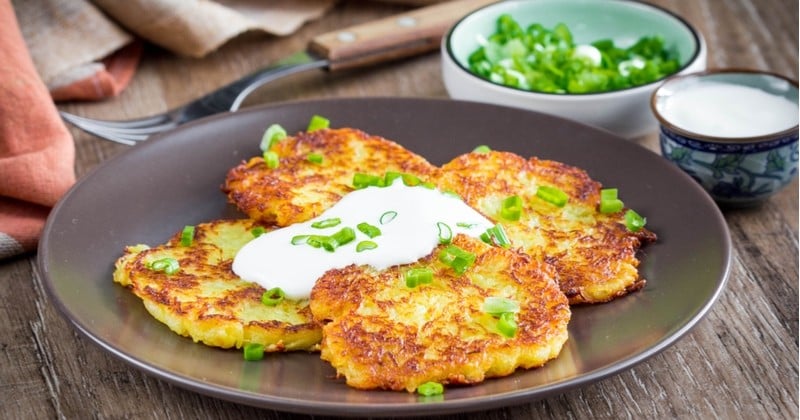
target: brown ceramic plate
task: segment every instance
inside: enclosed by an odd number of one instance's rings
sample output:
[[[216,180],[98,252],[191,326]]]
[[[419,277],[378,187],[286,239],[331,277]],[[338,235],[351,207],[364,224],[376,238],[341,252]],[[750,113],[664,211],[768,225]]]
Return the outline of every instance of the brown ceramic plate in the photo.
[[[303,413],[368,416],[427,415],[477,410],[527,402],[596,381],[626,369],[662,351],[690,330],[708,311],[726,282],[730,263],[730,237],[721,213],[702,189],[676,167],[638,145],[590,127],[538,113],[483,104],[427,99],[370,98],[309,101],[262,107],[198,121],[141,144],[104,163],[77,183],[54,209],[45,228],[37,260],[52,300],[79,331],[120,359],[152,375],[197,392],[250,405]],[[290,132],[303,130],[312,114],[326,115],[336,127],[350,126],[387,137],[440,164],[481,144],[526,155],[558,160],[584,168],[601,183],[619,188],[627,205],[648,217],[648,227],[659,234],[659,242],[644,248],[640,270],[648,282],[643,290],[608,304],[575,308],[568,342],[560,356],[545,366],[473,386],[448,388],[443,398],[427,400],[402,392],[358,391],[333,378],[333,369],[314,354],[300,353],[270,355],[260,363],[244,363],[240,352],[207,347],[178,336],[149,316],[139,299],[111,281],[113,264],[126,244],[160,244],[187,224],[242,216],[227,203],[219,188],[228,169],[258,152],[261,135],[266,126],[277,121]]]

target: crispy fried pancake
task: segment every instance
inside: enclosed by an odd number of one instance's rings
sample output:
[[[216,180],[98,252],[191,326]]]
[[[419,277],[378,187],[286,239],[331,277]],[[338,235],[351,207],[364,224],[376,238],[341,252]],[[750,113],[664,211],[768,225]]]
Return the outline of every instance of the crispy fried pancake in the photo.
[[[646,283],[638,274],[636,253],[642,244],[656,239],[656,235],[645,229],[635,233],[628,230],[624,223],[624,211],[611,214],[601,214],[598,210],[601,185],[591,179],[585,171],[562,163],[534,158],[527,160],[515,154],[495,151],[488,153],[468,153],[456,158],[442,167],[437,183],[441,189],[450,189],[461,195],[467,203],[488,217],[503,224],[513,244],[536,258],[553,264],[558,272],[560,287],[572,304],[606,302],[640,288]],[[499,215],[503,199],[516,194],[522,198],[524,207],[522,217],[516,222],[503,220]],[[537,188],[542,185],[554,186],[567,193],[570,198],[566,206],[560,208],[536,197]]]
[[[149,313],[178,334],[190,337],[196,342],[224,348],[241,347],[246,343],[261,343],[267,351],[316,350],[321,334],[319,327],[313,322],[307,301],[284,301],[275,306],[266,306],[260,301],[265,289],[256,284],[241,280],[231,270],[232,258],[241,246],[254,237],[250,231],[256,224],[249,220],[215,221],[198,225],[193,243],[188,247],[181,246],[179,233],[166,244],[150,248],[145,245],[129,246],[117,262],[113,281],[127,287],[142,300]],[[179,263],[179,272],[170,275],[148,268],[151,263],[162,258],[175,258]]]
[[[229,171],[223,189],[231,202],[253,219],[284,226],[308,220],[318,215],[338,201],[345,194],[353,190],[352,183],[354,173],[358,172],[381,175],[387,171],[397,171],[413,174],[425,180],[433,178],[437,168],[418,155],[391,141],[350,128],[303,132],[274,144],[271,150],[277,153],[280,158],[279,166],[274,169],[268,168],[262,157],[254,157]],[[307,157],[310,152],[323,155],[323,161],[319,164],[308,162]]]
[[[321,356],[331,364],[350,386],[362,389],[414,390],[423,383],[433,381],[445,384],[471,384],[492,377],[509,375],[519,368],[537,367],[556,357],[567,339],[567,324],[570,318],[569,303],[552,278],[553,268],[522,253],[487,245],[477,239],[458,234],[453,244],[476,255],[475,263],[461,276],[438,260],[439,247],[431,255],[413,264],[377,271],[367,266],[352,266],[327,272],[317,283],[312,292],[310,305],[314,318],[324,323]],[[513,339],[498,333],[496,318],[482,310],[485,298],[493,296],[515,299],[522,307],[516,317],[518,329]],[[431,267],[434,272],[434,282],[410,288],[405,285],[404,273],[413,267]]]

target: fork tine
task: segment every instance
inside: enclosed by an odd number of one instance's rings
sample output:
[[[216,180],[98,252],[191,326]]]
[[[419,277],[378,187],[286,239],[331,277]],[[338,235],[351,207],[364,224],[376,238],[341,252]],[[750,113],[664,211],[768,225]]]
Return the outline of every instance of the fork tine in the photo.
[[[166,115],[144,118],[136,120],[124,121],[114,121],[96,120],[77,116],[63,111],[59,111],[62,117],[67,121],[83,130],[100,137],[126,145],[133,145],[137,142],[145,140],[151,135],[176,127],[177,123],[173,121],[170,117]]]

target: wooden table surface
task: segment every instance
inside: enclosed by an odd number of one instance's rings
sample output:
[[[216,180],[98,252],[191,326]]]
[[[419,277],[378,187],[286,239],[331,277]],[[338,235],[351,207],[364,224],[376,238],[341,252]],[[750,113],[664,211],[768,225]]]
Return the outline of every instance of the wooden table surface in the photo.
[[[621,374],[553,397],[514,407],[448,416],[454,418],[798,418],[798,186],[796,182],[759,208],[724,211],[734,246],[733,263],[728,284],[709,314],[689,333],[665,351]],[[203,396],[147,376],[113,357],[75,331],[46,295],[32,254],[0,263],[0,349],[3,358],[0,375],[0,418],[303,418],[307,416],[258,409]],[[312,35],[406,10],[403,6],[365,1],[344,1],[325,17],[285,39],[253,34],[240,37],[205,59],[178,58],[156,48],[149,48],[131,85],[121,96],[101,103],[61,104],[63,109],[82,115],[123,119],[171,108],[301,48]],[[798,2],[786,0],[659,0],[654,2],[683,16],[702,31],[709,46],[709,67],[742,67],[768,70],[798,79]],[[399,96],[446,97],[436,53],[392,64],[341,74],[326,75],[320,72],[297,76],[258,91],[247,104],[321,97]],[[126,148],[72,129],[77,151],[76,171],[79,176]],[[642,141],[642,146],[656,149],[655,133]]]

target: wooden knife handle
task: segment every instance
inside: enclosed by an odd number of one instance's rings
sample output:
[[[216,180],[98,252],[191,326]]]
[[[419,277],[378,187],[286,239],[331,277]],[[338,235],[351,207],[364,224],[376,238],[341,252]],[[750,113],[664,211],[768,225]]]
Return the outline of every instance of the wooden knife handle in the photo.
[[[402,14],[320,35],[314,38],[309,45],[310,51],[329,60],[329,70],[335,70],[370,65],[423,53],[438,48],[445,32],[457,21],[471,11],[498,0],[455,0],[413,10]]]

